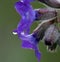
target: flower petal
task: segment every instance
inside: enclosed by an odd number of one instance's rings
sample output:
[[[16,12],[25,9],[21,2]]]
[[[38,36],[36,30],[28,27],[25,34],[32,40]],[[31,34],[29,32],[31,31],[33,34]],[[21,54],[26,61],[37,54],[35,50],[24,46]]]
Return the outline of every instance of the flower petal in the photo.
[[[20,37],[20,33],[24,31],[25,33],[29,33],[30,31],[30,27],[34,20],[35,14],[35,13],[31,5],[29,4],[27,4],[23,2],[19,1],[20,2],[16,2],[15,6],[16,10],[21,16],[22,17],[20,22],[19,23],[17,27],[17,30]],[[33,17],[32,18],[32,16],[33,16]],[[27,26],[28,26],[28,27],[27,28]]]
[[[33,49],[33,45],[29,42],[24,40],[22,42],[22,48],[31,49]]]
[[[22,33],[22,36],[24,36],[20,39],[24,40],[22,44],[23,49],[24,48],[33,49],[37,58],[38,62],[39,62],[41,57],[41,52],[40,54],[39,50],[37,46],[38,45],[38,41],[36,41],[36,40],[33,36],[33,34],[28,35],[24,35],[24,33]]]
[[[35,46],[35,54],[37,58],[38,62],[40,62],[41,56],[41,54],[37,46]]]
[[[15,4],[15,8],[18,13],[22,15],[26,14],[25,13],[28,9],[24,3],[19,1],[20,2],[16,2]]]
[[[22,15],[24,19],[25,17],[26,15],[26,17],[30,15],[31,19],[32,18],[34,18],[35,14],[34,15],[34,11],[31,5],[29,4],[24,3],[19,1],[20,2],[16,2],[15,4],[15,8],[19,15],[20,13],[21,17]],[[34,17],[32,17],[32,16],[33,16]]]

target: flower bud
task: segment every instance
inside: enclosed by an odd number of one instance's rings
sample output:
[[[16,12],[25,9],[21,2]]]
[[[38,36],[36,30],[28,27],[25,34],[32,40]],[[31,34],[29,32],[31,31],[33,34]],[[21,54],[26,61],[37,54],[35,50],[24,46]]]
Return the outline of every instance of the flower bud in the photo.
[[[54,51],[57,45],[56,41],[57,41],[59,37],[59,33],[57,27],[53,24],[51,25],[50,26],[47,30],[46,30],[44,38],[45,45],[49,46],[48,47],[48,51],[50,48],[51,52],[53,49]]]

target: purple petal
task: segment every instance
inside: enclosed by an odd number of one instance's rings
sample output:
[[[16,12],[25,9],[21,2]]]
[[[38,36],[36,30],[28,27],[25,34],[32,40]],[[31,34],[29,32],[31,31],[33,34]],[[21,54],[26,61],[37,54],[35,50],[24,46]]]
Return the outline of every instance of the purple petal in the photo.
[[[35,46],[35,54],[37,58],[38,62],[40,62],[41,56],[41,54],[37,46]]]
[[[20,2],[16,2],[15,6],[16,10],[20,15],[21,13],[22,18],[17,27],[18,34],[20,35],[21,32],[25,31],[25,33],[29,33],[30,31],[30,27],[33,22],[35,17],[35,13],[31,5],[29,4],[24,3],[19,1]],[[33,17],[32,18],[32,16],[33,16]]]
[[[35,54],[37,58],[38,62],[40,61],[41,55],[41,54],[37,46],[38,43],[32,35],[33,34],[29,35],[24,35],[24,33],[22,33],[23,37],[22,36],[22,40],[24,40],[22,44],[22,47],[30,49],[33,49],[35,52]]]
[[[24,3],[19,1],[20,2],[16,2],[15,4],[15,8],[18,13],[22,15],[26,14],[24,13],[28,11],[26,10],[28,9]]]
[[[16,10],[21,16],[24,16],[24,17],[27,16],[29,12],[29,15],[34,15],[34,11],[32,7],[30,4],[27,4],[19,1],[19,2],[17,2],[15,3],[15,8]],[[32,16],[31,16],[32,17]],[[33,17],[34,17],[34,16]]]
[[[29,33],[30,32],[30,28],[31,24],[28,22],[31,20],[21,19],[17,27],[18,32],[20,32],[20,33],[24,31],[25,33]]]
[[[31,43],[27,41],[23,41],[22,44],[22,48],[31,49],[33,49],[35,51],[35,55],[37,58],[38,62],[40,62],[41,56],[41,54],[39,50],[38,51],[38,47],[35,46],[37,45],[31,44]]]
[[[33,46],[30,42],[26,41],[23,40],[22,43],[22,48],[31,49],[33,49]]]
[[[27,35],[23,32],[22,31],[20,39],[23,40],[25,40],[33,44],[37,44],[36,39],[31,35],[33,34]]]

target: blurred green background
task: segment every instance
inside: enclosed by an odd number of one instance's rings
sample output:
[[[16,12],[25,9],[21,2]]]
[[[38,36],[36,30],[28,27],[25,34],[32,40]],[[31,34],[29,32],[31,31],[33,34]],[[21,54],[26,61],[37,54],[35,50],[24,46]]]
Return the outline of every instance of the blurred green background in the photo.
[[[16,11],[15,11],[14,7],[14,3],[19,0],[0,0],[0,62],[37,62],[37,60],[34,54],[34,51],[30,50],[24,49],[21,48],[21,40],[18,39],[18,36],[14,36],[12,33],[12,31],[16,28],[18,23],[20,19],[20,17]],[[52,53],[51,53],[46,50],[46,46],[41,42],[40,44],[39,42],[39,48],[42,54],[41,61],[39,62],[60,62],[60,49],[58,46],[57,51],[58,52]],[[43,7],[45,6],[40,6],[42,5],[37,2],[35,2],[31,4],[34,6],[32,7],[37,8]],[[38,25],[35,23],[32,28],[32,31],[34,27]]]

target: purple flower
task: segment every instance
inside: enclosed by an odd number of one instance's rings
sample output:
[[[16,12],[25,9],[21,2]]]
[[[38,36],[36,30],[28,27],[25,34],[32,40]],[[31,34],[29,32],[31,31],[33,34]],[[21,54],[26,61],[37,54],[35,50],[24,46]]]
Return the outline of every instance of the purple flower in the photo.
[[[39,38],[37,38],[37,34],[34,33],[27,35],[24,34],[24,32],[21,33],[22,36],[21,39],[23,39],[23,41],[22,41],[22,48],[31,49],[34,50],[36,58],[37,57],[38,62],[40,62],[41,54],[38,47],[38,44],[40,39]],[[36,35],[34,36],[34,35]],[[36,37],[35,37],[36,36]]]
[[[20,38],[22,41],[22,48],[29,49],[30,49],[34,50],[35,54],[35,55],[37,58],[38,62],[40,62],[41,56],[41,54],[38,47],[39,40],[40,40],[43,38],[40,36],[41,37],[37,36],[40,34],[36,32],[36,33],[33,32],[32,34],[28,34],[28,35],[23,32],[21,32],[21,37]],[[38,30],[37,29],[37,31],[38,31]],[[16,31],[15,32],[16,34]]]
[[[15,3],[15,8],[19,15],[21,15],[21,19],[17,27],[18,28],[14,30],[14,34],[18,34],[19,37],[22,41],[22,48],[24,48],[33,49],[35,52],[36,58],[37,56],[38,61],[40,61],[41,54],[40,53],[38,47],[38,43],[35,38],[32,34],[28,34],[30,33],[30,28],[33,22],[34,22],[35,16],[35,10],[33,10],[32,5],[31,7],[30,2],[34,1],[32,0],[20,0],[20,1]]]
[[[21,34],[22,31],[23,33],[23,30],[26,34],[30,33],[30,27],[33,22],[35,17],[35,13],[31,5],[29,4],[31,3],[26,3],[29,1],[27,0],[28,1],[23,0],[22,2],[22,0],[20,1],[15,3],[15,7],[16,11],[20,14],[18,15],[21,15],[21,19],[18,25],[16,30],[20,38]],[[32,16],[33,16],[33,17],[32,18]]]

